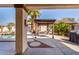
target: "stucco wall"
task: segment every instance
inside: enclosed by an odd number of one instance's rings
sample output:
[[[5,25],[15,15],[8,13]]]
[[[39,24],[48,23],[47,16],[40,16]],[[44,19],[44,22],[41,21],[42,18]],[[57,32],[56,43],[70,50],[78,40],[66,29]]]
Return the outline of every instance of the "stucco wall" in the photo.
[[[79,24],[76,24],[74,27],[75,30],[79,30]]]

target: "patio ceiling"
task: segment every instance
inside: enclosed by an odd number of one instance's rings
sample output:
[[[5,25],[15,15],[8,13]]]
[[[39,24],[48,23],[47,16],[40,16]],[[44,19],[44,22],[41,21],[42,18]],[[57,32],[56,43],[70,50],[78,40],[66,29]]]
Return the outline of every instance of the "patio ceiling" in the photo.
[[[66,9],[75,8],[79,8],[79,4],[0,4],[0,7],[11,7],[20,6],[24,6],[24,8],[32,9],[36,8],[41,9]]]
[[[0,7],[14,7],[14,4],[0,4]]]
[[[79,8],[79,4],[24,4],[24,7],[30,9],[38,8],[39,9],[70,9],[75,8]]]

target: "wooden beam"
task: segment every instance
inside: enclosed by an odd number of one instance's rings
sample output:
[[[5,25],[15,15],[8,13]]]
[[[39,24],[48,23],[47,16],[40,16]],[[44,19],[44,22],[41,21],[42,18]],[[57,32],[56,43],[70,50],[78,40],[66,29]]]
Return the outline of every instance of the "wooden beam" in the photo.
[[[0,7],[14,7],[14,4],[0,4]]]
[[[18,8],[17,6],[16,11],[16,54],[23,54],[27,48],[27,39],[26,41],[27,37],[26,32],[27,32],[27,28],[25,26],[25,16],[27,16],[24,9],[20,7]]]
[[[79,8],[79,4],[25,4],[26,8],[32,9],[36,8],[41,9],[64,9],[67,8],[65,9],[75,8]]]
[[[14,7],[17,8],[23,8],[25,6],[22,4],[14,4]]]
[[[79,4],[0,4],[0,7],[15,7],[16,9],[16,7],[20,8],[21,7],[25,7],[23,8],[27,10],[28,7],[29,9],[32,8],[33,9],[34,8],[45,9],[43,8],[48,9],[56,9],[69,8],[79,8]]]

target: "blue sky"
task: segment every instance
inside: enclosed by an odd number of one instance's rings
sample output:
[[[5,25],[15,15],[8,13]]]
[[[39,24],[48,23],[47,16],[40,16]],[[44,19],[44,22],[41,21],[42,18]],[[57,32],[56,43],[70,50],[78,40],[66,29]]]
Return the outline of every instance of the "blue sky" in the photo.
[[[15,22],[15,18],[16,12],[15,8],[0,8],[0,25],[6,25],[10,22]]]
[[[43,19],[57,19],[58,20],[64,18],[76,18],[76,22],[77,21],[79,20],[79,9],[42,9],[40,10],[41,16],[38,18]]]
[[[41,9],[40,12],[41,14],[39,18],[42,19],[58,19],[56,20],[63,18],[67,18],[65,17],[70,18],[76,18],[76,22],[77,20],[79,23],[79,9]],[[0,8],[0,25],[5,25],[9,23],[10,22],[15,22],[16,13],[16,9],[14,8]]]

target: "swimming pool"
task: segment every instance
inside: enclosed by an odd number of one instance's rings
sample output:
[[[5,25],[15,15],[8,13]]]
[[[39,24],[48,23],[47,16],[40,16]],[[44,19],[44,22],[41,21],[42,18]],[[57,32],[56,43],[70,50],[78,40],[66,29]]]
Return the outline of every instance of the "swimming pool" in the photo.
[[[6,39],[10,38],[11,39],[15,39],[16,36],[14,35],[0,35],[0,38]]]

